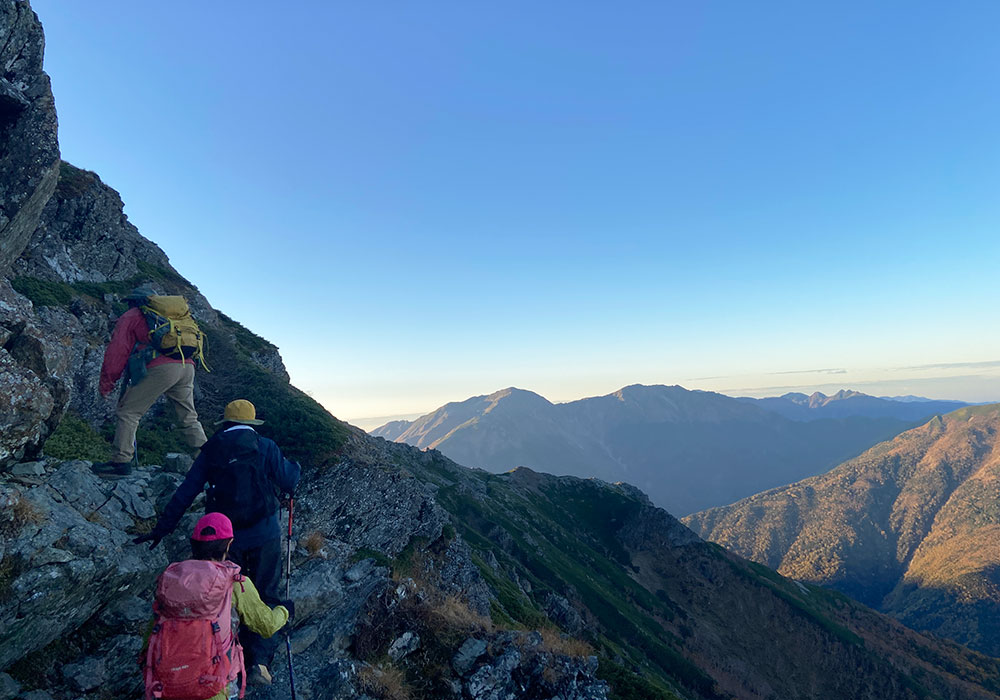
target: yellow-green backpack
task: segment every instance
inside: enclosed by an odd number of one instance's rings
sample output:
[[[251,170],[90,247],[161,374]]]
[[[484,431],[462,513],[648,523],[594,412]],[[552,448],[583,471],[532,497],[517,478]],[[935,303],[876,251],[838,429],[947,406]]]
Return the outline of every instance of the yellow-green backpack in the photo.
[[[182,296],[170,296],[156,295],[148,297],[147,305],[140,307],[149,325],[150,344],[155,353],[177,359],[196,359],[207,372],[208,370],[204,357],[204,334],[191,315],[188,303]]]

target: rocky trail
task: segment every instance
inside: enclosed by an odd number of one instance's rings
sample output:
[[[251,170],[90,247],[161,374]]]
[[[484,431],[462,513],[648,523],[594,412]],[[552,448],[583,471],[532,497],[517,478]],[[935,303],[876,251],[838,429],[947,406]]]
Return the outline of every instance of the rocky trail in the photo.
[[[291,594],[296,603],[296,620],[291,634],[297,694],[301,698],[363,697],[367,686],[377,695],[385,693],[381,667],[359,659],[384,655],[396,663],[411,654],[430,653],[443,665],[435,670],[455,697],[502,697],[516,688],[527,698],[534,678],[541,684],[563,685],[559,698],[606,698],[607,684],[596,679],[597,660],[549,653],[538,632],[495,630],[488,618],[491,596],[460,537],[447,537],[449,519],[423,484],[396,466],[372,460],[371,447],[361,440],[350,447],[338,467],[306,477],[297,499]],[[135,535],[148,530],[183,476],[172,470],[189,464],[180,458],[169,468],[149,466],[117,480],[95,476],[85,461],[42,460],[14,465],[0,479],[3,507],[0,580],[0,665],[8,670],[0,679],[0,698],[30,697],[35,700],[88,696],[139,697],[142,683],[137,660],[151,615],[151,598],[156,577],[168,562],[187,557],[187,535],[201,511],[197,501],[175,532],[155,549],[130,543]],[[290,698],[285,644],[281,644],[273,665],[274,685],[252,688],[252,698]],[[434,631],[455,647],[445,649],[422,628],[428,616],[434,619]],[[402,554],[408,576],[395,572]]]

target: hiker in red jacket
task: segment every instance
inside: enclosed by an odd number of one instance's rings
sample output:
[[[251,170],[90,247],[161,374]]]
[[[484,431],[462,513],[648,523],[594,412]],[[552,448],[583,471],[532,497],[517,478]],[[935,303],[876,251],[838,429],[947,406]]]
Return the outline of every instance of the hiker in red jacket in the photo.
[[[158,354],[143,364],[143,352],[149,350],[149,327],[141,308],[155,292],[148,285],[135,288],[125,299],[130,308],[117,321],[109,344],[105,352],[98,389],[103,397],[108,397],[126,368],[137,362],[141,364],[129,373],[140,371],[145,364],[145,377],[125,379],[130,384],[119,399],[117,407],[117,421],[110,462],[94,464],[92,470],[98,474],[125,475],[131,473],[131,465],[135,452],[134,442],[139,420],[162,394],[174,405],[182,436],[195,451],[206,442],[206,436],[195,409],[193,396],[195,365],[195,359]]]

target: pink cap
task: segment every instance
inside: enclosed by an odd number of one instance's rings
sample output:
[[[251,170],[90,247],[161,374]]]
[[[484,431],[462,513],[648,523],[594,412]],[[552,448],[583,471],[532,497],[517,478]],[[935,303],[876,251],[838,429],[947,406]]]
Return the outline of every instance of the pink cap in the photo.
[[[213,512],[205,515],[199,519],[196,525],[191,539],[198,541],[213,541],[233,538],[233,528],[230,519],[224,514],[217,512]]]

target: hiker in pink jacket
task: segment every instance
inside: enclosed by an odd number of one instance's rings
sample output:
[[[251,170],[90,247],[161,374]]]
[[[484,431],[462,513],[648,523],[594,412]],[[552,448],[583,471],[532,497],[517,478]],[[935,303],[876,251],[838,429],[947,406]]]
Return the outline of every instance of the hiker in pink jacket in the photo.
[[[154,604],[155,618],[145,656],[145,676],[146,700],[203,697],[208,693],[207,700],[221,700],[244,695],[247,676],[237,632],[240,623],[263,637],[270,637],[288,622],[294,609],[290,600],[271,608],[263,603],[252,581],[240,573],[240,567],[226,558],[234,537],[231,521],[223,514],[215,512],[203,516],[196,525],[191,540],[192,558],[169,565],[158,580]],[[235,606],[237,619],[231,615]]]

